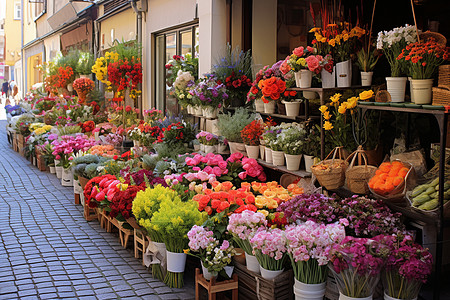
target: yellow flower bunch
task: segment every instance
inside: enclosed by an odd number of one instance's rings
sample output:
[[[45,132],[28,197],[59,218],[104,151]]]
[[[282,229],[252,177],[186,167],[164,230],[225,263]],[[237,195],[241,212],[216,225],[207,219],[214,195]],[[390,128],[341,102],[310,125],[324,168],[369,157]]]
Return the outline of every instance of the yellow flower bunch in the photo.
[[[48,132],[52,129],[52,126],[50,125],[44,125],[43,127],[35,129],[34,132],[37,135],[41,135]]]
[[[39,122],[35,122],[37,123],[31,123],[29,127],[29,130],[32,132],[39,128],[41,128],[46,124]]]
[[[370,99],[374,96],[374,92],[371,90],[367,90],[369,91],[364,91],[359,94],[359,97],[361,101],[366,101]]]
[[[109,87],[111,86],[111,82],[107,80],[108,75],[108,71],[107,68],[109,63],[115,62],[119,60],[119,54],[115,52],[106,52],[104,57],[98,57],[95,63],[92,67],[92,71],[96,76],[97,79],[103,83],[104,83]]]
[[[130,98],[134,100],[136,100],[138,96],[139,96],[143,93],[141,91],[136,89],[132,89],[130,92]]]

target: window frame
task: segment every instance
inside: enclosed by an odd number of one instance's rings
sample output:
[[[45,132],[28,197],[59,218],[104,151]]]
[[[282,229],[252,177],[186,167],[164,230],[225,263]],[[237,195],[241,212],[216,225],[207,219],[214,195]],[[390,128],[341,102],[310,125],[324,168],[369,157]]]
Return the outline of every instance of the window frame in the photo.
[[[36,2],[28,2],[31,4],[35,4],[35,6],[33,10],[34,12],[35,17],[34,18],[34,22],[35,22],[45,14],[46,14],[47,10],[47,0],[41,0],[43,1],[37,0],[34,1]],[[43,6],[42,10],[38,13],[37,14],[36,9],[38,5],[39,4],[43,4]]]
[[[176,36],[176,55],[182,55],[182,47],[181,38],[182,34],[190,31],[192,35],[191,43],[192,47],[192,55],[195,55],[196,51],[195,47],[196,45],[196,31],[199,27],[198,21],[177,27],[157,32],[153,34],[154,47],[153,49],[155,54],[152,61],[154,66],[152,69],[154,75],[153,78],[153,85],[154,87],[152,93],[152,107],[156,107],[162,111],[166,111],[167,107],[167,90],[166,85],[164,80],[164,89],[162,89],[163,107],[157,107],[158,101],[158,93],[157,95],[158,88],[157,75],[159,67],[156,54],[158,51],[157,46],[157,42],[158,38],[162,36],[163,38],[164,51],[162,56],[165,58],[167,55],[166,47],[167,41],[166,39],[168,35],[175,34]],[[177,103],[177,110],[177,114],[179,111],[179,106]],[[165,76],[167,71],[164,68],[164,74]],[[167,64],[166,60],[163,65]]]

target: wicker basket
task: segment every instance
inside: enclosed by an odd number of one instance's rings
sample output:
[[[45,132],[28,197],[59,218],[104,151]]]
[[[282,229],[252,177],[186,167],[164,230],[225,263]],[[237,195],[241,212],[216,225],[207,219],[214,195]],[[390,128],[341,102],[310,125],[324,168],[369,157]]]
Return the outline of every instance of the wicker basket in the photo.
[[[450,105],[450,88],[437,87],[433,87],[432,90],[433,94],[432,103],[434,105]]]
[[[350,155],[347,159],[347,162],[350,162],[348,168],[345,173],[346,181],[348,189],[353,193],[358,194],[366,194],[369,192],[368,181],[374,174],[377,169],[375,166],[368,165],[367,155],[360,145],[357,150]],[[358,165],[356,165],[356,157],[358,160]]]
[[[317,164],[311,167],[312,172],[318,180],[319,184],[328,190],[334,190],[339,188],[344,185],[345,181],[345,172],[349,163],[344,159],[344,151],[343,147],[337,147],[332,150],[324,160]],[[328,158],[332,155],[331,159]]]
[[[420,42],[424,43],[428,41],[430,38],[434,39],[436,43],[441,45],[445,47],[447,42],[447,40],[444,35],[441,34],[436,32],[427,31],[419,34]]]
[[[450,65],[440,65],[439,68],[438,87],[440,87],[450,89]]]

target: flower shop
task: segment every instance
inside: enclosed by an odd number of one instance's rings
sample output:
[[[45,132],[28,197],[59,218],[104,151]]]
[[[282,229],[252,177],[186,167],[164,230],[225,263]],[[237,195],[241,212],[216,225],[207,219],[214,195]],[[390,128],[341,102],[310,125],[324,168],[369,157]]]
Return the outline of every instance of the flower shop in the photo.
[[[449,233],[446,228],[450,215],[450,183],[448,176],[450,152],[446,151],[450,76],[449,52],[445,37],[437,33],[420,31],[415,24],[372,32],[372,24],[350,23],[323,4],[309,31],[310,41],[307,45],[297,45],[286,58],[255,71],[251,53],[228,46],[208,74],[199,74],[198,57],[191,54],[173,56],[166,66],[168,88],[178,102],[181,113],[177,115],[155,109],[141,110],[139,103],[142,87],[142,67],[139,46],[119,43],[98,59],[89,53],[74,51],[59,56],[43,66],[44,82],[41,87],[31,90],[19,106],[6,108],[11,117],[9,127],[11,146],[43,172],[49,172],[61,179],[61,185],[73,189],[75,204],[84,206],[85,221],[98,222],[108,232],[116,232],[123,248],[131,248],[153,276],[171,287],[182,288],[186,273],[195,277],[196,290],[213,294],[222,292],[232,299],[403,299],[439,299],[449,260]],[[390,66],[388,77],[378,78],[373,72],[383,61]]]

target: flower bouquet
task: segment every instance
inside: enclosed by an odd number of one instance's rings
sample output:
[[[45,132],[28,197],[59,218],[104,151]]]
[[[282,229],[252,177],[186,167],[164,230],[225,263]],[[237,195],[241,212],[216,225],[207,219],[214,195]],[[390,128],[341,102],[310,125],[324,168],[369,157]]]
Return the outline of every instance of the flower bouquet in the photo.
[[[144,121],[147,123],[151,124],[151,125],[158,120],[163,118],[164,116],[162,111],[154,108],[151,109],[143,111]]]
[[[279,78],[275,77],[274,77],[269,78],[264,80],[261,80],[258,84],[258,86],[261,90],[262,94],[263,94],[262,99],[265,104],[268,104],[269,102],[276,103],[273,101],[277,101],[279,100],[281,95],[286,89],[286,82],[283,80]],[[269,112],[268,110],[267,112],[265,107],[265,112],[269,113]],[[273,110],[272,113],[274,112]]]
[[[163,238],[167,251],[167,273],[164,279],[164,283],[171,288],[181,288],[183,285],[183,276],[186,258],[184,251],[188,246],[189,241],[187,234],[193,226],[202,224],[205,220],[205,215],[198,210],[198,205],[196,201],[181,202],[180,197],[175,198],[161,202],[159,210],[154,213],[150,223],[150,228]]]
[[[299,168],[303,152],[304,152],[304,141],[307,135],[307,133],[302,124],[293,123],[289,128],[283,129],[277,138],[279,140],[286,159],[287,170],[298,170]]]
[[[171,87],[177,79],[180,69],[182,72],[189,72],[194,79],[194,81],[198,79],[198,57],[194,56],[190,53],[185,53],[187,54],[181,56],[179,55],[174,55],[171,60],[169,60],[165,67],[167,71],[167,84]]]
[[[399,235],[392,237],[393,243],[388,255],[384,271],[382,273],[382,280],[386,295],[392,298],[410,300],[417,299],[422,283],[425,283],[432,270],[432,257],[429,251],[414,243],[412,237],[408,235]]]
[[[216,145],[217,145],[219,141],[219,137],[216,135],[206,131],[202,131],[196,135],[196,137],[200,144],[205,148],[203,152],[208,153],[216,152]],[[201,150],[203,150],[202,147]]]
[[[232,260],[232,258],[236,253],[233,246],[229,242],[228,240],[223,240],[222,243],[214,237],[214,233],[201,226],[194,225],[187,234],[189,241],[189,249],[187,253],[196,257],[200,258],[203,269],[203,275],[208,281],[212,277],[216,277],[219,273],[224,277],[229,279],[230,275],[224,272],[224,268],[230,264]]]
[[[201,107],[207,111],[207,117],[215,118],[217,115],[217,109],[222,107],[223,103],[228,97],[227,90],[224,84],[218,82],[216,78],[209,76],[201,79],[199,83],[189,92],[193,98],[193,103]]]
[[[95,84],[91,79],[87,78],[77,78],[73,83],[73,87],[76,92],[77,92],[79,99],[79,103],[82,104],[85,102],[87,94],[91,92],[95,87]]]
[[[329,252],[332,246],[341,242],[345,237],[345,231],[342,225],[334,224],[318,224],[312,221],[308,221],[300,225],[291,225],[286,227],[285,235],[287,252],[291,262],[294,272],[295,279],[294,294],[301,296],[303,292],[308,290],[312,286],[319,287],[317,296],[324,296],[328,270],[327,268]]]
[[[241,137],[245,145],[246,151],[249,158],[257,159],[259,155],[260,149],[259,145],[261,136],[263,132],[264,124],[261,120],[254,120],[242,129],[241,133]]]
[[[284,264],[287,252],[285,235],[283,230],[276,228],[272,229],[266,229],[257,231],[254,236],[250,239],[250,243],[253,248],[253,252],[259,263],[262,277],[269,280],[273,279],[284,271]]]
[[[193,95],[189,92],[195,88],[195,83],[196,79],[192,75],[190,72],[184,72],[181,70],[179,70],[176,78],[173,84],[175,90],[174,92],[180,106],[187,108],[192,102]]]

